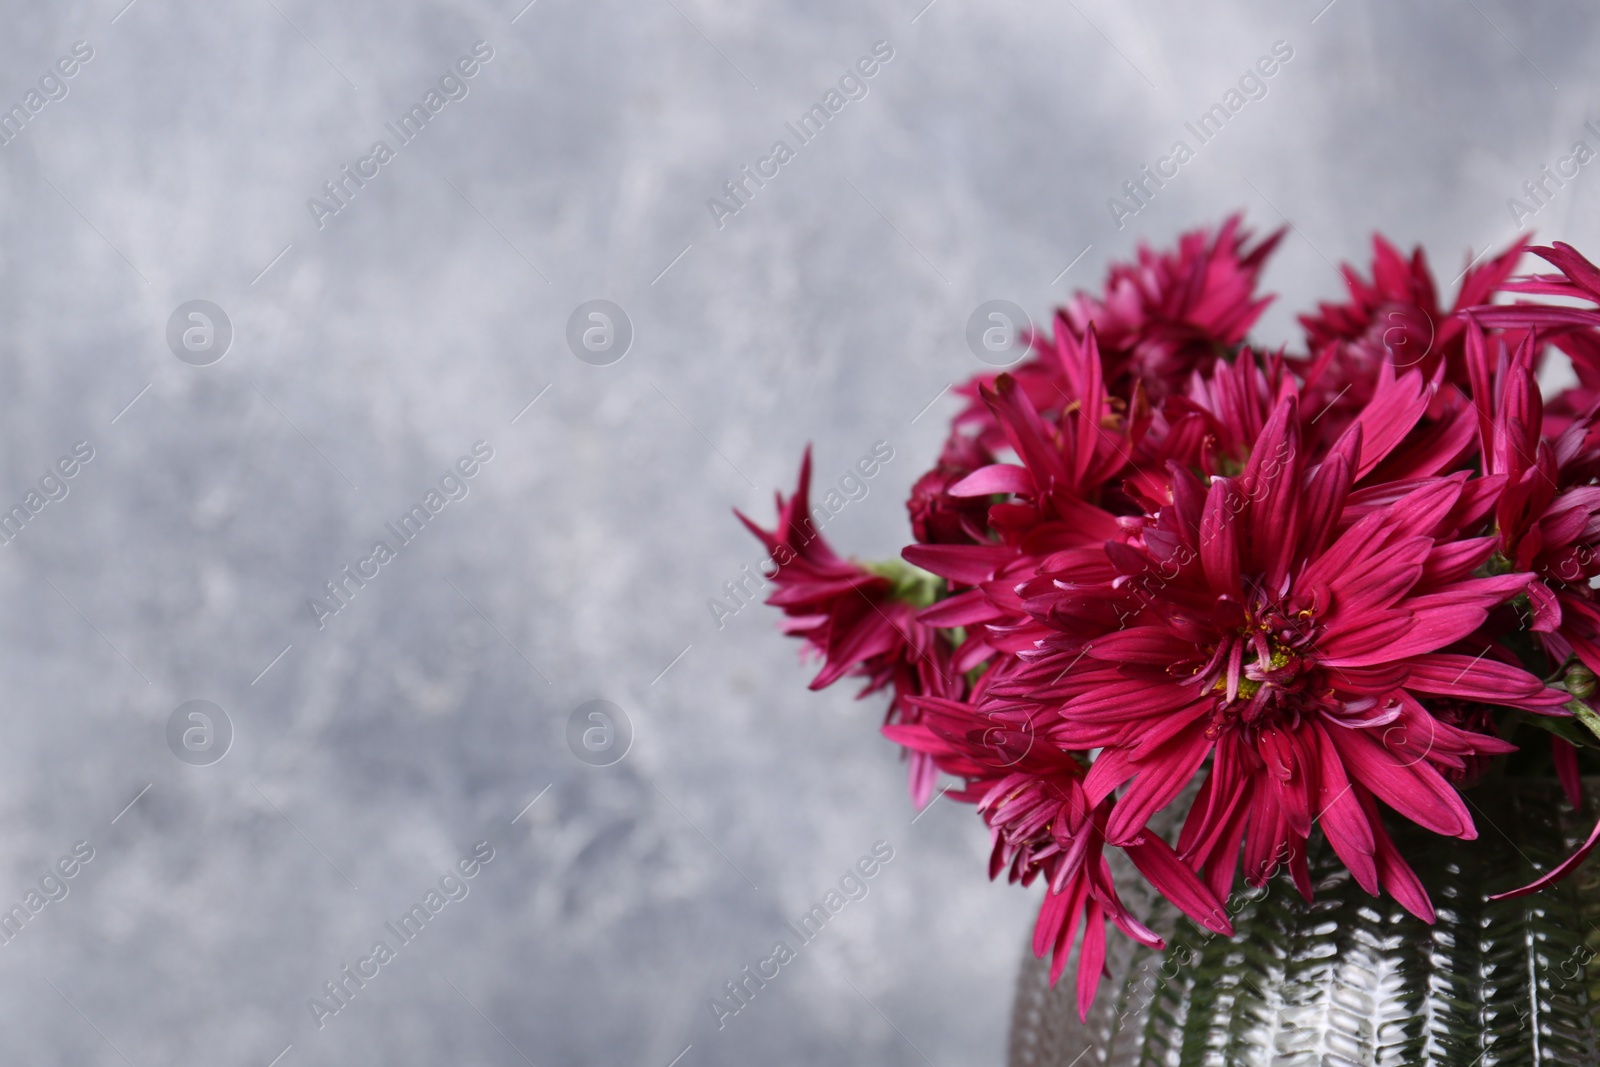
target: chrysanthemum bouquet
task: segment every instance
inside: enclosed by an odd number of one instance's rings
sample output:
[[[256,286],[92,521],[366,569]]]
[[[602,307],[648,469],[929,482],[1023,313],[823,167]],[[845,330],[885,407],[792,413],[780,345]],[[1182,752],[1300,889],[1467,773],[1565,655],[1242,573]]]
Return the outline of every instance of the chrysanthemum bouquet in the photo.
[[[1111,270],[1103,296],[1079,293],[1013,370],[973,378],[937,463],[915,483],[908,505],[914,539],[897,562],[865,565],[837,555],[819,534],[808,497],[809,452],[772,532],[744,519],[773,555],[774,604],[824,662],[812,689],[851,675],[890,695],[884,735],[905,748],[914,802],[927,805],[942,773],[960,781],[947,795],[975,805],[993,834],[991,875],[1047,886],[1032,945],[1058,978],[1079,935],[1078,1010],[1088,1012],[1104,964],[1107,922],[1152,947],[1162,940],[1119,901],[1105,853],[1118,848],[1160,894],[1205,928],[1232,934],[1224,906],[1239,873],[1256,886],[1282,869],[1309,900],[1306,842],[1319,831],[1359,884],[1432,923],[1430,897],[1385,830],[1384,809],[1438,834],[1470,841],[1478,832],[1462,792],[1491,774],[1556,775],[1579,805],[1581,771],[1600,751],[1600,720],[1589,706],[1600,666],[1600,440],[1600,270],[1568,246],[1512,248],[1465,270],[1454,306],[1443,308],[1421,250],[1407,259],[1378,237],[1370,281],[1346,267],[1349,300],[1304,316],[1305,354],[1252,349],[1245,336],[1267,304],[1255,283],[1281,233],[1255,245],[1237,218]],[[1535,377],[1553,350],[1569,357],[1580,384],[1544,402]],[[1149,829],[1151,817],[1188,796],[1175,844]],[[1575,855],[1517,892],[1533,892],[1568,873],[1595,843]],[[1514,275],[1525,252],[1543,258],[1557,273]]]

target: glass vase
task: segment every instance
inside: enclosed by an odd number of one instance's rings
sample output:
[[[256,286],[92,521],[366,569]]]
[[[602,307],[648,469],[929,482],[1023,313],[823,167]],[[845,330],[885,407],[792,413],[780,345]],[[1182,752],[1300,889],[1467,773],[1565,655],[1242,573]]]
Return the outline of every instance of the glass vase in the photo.
[[[1465,795],[1480,835],[1472,842],[1441,838],[1394,817],[1387,823],[1398,847],[1422,879],[1438,913],[1433,926],[1416,919],[1388,897],[1374,898],[1360,888],[1317,834],[1308,854],[1316,901],[1307,904],[1285,876],[1232,897],[1227,905],[1236,931],[1232,939],[1208,933],[1161,901],[1128,868],[1115,871],[1126,903],[1169,940],[1165,953],[1145,949],[1113,930],[1108,936],[1107,973],[1087,1020],[1080,1023],[1075,1004],[1075,958],[1052,990],[1047,965],[1025,950],[1013,1015],[1008,1063],[1016,1067],[1349,1067],[1597,1067],[1600,1058],[1600,857],[1554,887],[1515,900],[1489,901],[1489,896],[1527,883],[1578,847],[1594,824],[1600,783],[1588,780],[1585,809],[1574,811],[1555,781],[1502,779],[1483,783]]]

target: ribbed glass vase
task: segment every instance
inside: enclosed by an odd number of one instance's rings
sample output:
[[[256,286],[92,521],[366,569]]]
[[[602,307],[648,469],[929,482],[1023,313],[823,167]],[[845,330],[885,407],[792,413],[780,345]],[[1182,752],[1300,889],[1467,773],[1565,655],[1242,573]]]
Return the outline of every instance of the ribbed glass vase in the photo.
[[[1116,872],[1127,903],[1169,939],[1166,953],[1151,952],[1113,931],[1107,957],[1108,974],[1085,1024],[1075,1009],[1074,958],[1054,990],[1048,986],[1048,964],[1026,951],[1014,1009],[1009,1061],[1015,1067],[1502,1067],[1597,1067],[1600,1058],[1600,857],[1557,886],[1516,900],[1490,902],[1488,896],[1526,883],[1581,844],[1594,824],[1600,784],[1590,780],[1585,810],[1573,812],[1555,782],[1499,779],[1466,794],[1480,835],[1473,843],[1443,839],[1391,818],[1390,833],[1429,891],[1439,917],[1430,927],[1387,898],[1372,898],[1357,885],[1319,836],[1308,856],[1317,900],[1307,905],[1286,878],[1229,900],[1235,937],[1213,936],[1177,914],[1122,869]]]

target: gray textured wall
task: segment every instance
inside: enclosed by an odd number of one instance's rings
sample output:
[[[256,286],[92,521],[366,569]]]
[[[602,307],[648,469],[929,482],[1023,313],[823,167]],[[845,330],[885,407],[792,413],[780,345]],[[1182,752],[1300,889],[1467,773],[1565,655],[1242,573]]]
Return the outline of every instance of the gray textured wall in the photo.
[[[806,440],[828,480],[881,438],[897,456],[829,531],[849,552],[887,556],[907,538],[901,500],[954,406],[947,397],[912,421],[946,384],[980,368],[961,338],[978,302],[1004,296],[1039,314],[1136,245],[1241,207],[1259,227],[1296,223],[1267,281],[1282,296],[1260,334],[1289,340],[1292,308],[1338,291],[1332,262],[1363,256],[1372,229],[1431,246],[1447,283],[1465,257],[1515,230],[1505,200],[1600,118],[1594,11],[1577,3],[1129,3],[730,3],[710,0],[364,3],[7,3],[0,33],[0,106],[17,104],[81,40],[94,54],[0,151],[0,501],[20,502],[57,459],[85,440],[95,455],[0,553],[0,673],[6,693],[0,772],[0,900],[17,904],[81,840],[94,855],[0,952],[0,1062],[24,1064],[582,1064],[986,1064],[1001,1060],[1014,970],[1037,897],[985,881],[986,832],[946,800],[914,825],[896,755],[845,688],[816,695],[766,607],[714,624],[705,600],[757,554],[728,509],[770,517],[770,489],[789,486]],[[1295,58],[1121,231],[1104,202],[1279,39]],[[706,1003],[880,839],[896,858],[720,1032]],[[881,39],[895,54],[827,129],[719,229],[705,203]],[[320,631],[306,602],[481,439],[495,458]],[[478,40],[494,58],[320,230],[305,202],[372,143]],[[481,839],[494,860],[320,1030],[308,1004]],[[622,305],[637,336],[611,366],[581,363],[563,339],[572,310],[595,297]],[[624,708],[636,737],[620,763],[586,767],[565,741],[572,710],[597,697]],[[219,304],[235,331],[225,359],[201,368],[177,360],[165,337],[173,309],[194,298]],[[173,709],[199,698],[224,708],[236,736],[219,763],[186,766],[166,742]],[[1594,178],[1586,171],[1533,219],[1541,235],[1594,244]]]

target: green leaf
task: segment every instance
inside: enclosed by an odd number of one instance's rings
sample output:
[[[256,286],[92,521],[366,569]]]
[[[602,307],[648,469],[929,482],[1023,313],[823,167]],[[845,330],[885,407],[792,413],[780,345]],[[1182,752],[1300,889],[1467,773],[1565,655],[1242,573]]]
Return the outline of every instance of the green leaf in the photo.
[[[946,581],[939,576],[901,560],[890,559],[881,561],[865,562],[861,564],[864,569],[891,582],[891,593],[897,599],[919,608],[930,606],[946,592]]]
[[[1589,743],[1600,748],[1600,715],[1585,701],[1574,698],[1565,705],[1588,730],[1591,735]]]
[[[1575,713],[1573,718],[1566,718],[1543,715],[1530,715],[1520,721],[1522,725],[1533,726],[1563,738],[1577,746],[1600,750],[1600,738],[1583,725]],[[1580,702],[1574,701],[1570,704],[1575,704]]]

